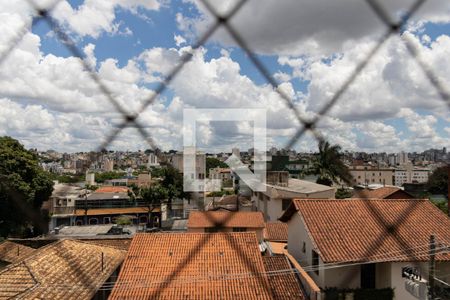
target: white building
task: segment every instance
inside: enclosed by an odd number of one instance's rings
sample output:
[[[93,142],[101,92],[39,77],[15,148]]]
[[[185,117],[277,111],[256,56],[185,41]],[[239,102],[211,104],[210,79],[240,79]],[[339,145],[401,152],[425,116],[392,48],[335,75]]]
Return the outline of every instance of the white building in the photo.
[[[395,299],[408,300],[426,299],[426,281],[415,278],[404,278],[405,268],[414,269],[426,279],[428,268],[430,235],[434,234],[438,245],[450,245],[450,219],[428,200],[417,200],[373,199],[369,200],[353,199],[301,199],[295,200],[295,205],[290,206],[280,220],[288,223],[288,251],[308,273],[319,287],[344,289],[351,288],[374,289],[393,288]],[[450,256],[437,245],[435,277],[447,283],[450,279]],[[407,217],[403,216],[407,211]]]
[[[91,186],[96,184],[95,179],[95,173],[92,172],[92,173],[88,171],[86,171],[85,181],[86,185],[91,185]]]
[[[158,157],[153,153],[150,153],[148,157],[148,161],[147,166],[148,168],[152,167],[156,167],[160,165],[158,161]]]
[[[406,183],[426,183],[431,172],[431,170],[427,168],[421,168],[413,166],[410,162],[409,164],[404,165],[400,168],[395,169],[394,177],[395,185],[398,186],[402,186]]]
[[[240,158],[240,149],[238,148],[232,148],[232,155],[234,155],[239,158]]]
[[[278,185],[266,184],[267,188],[266,192],[253,192],[252,198],[251,198],[254,205],[257,210],[263,212],[266,221],[275,221],[281,217],[292,201],[293,199],[302,198],[335,198],[335,188],[299,179],[289,178],[287,184],[283,186]]]
[[[206,157],[205,153],[198,151],[196,151],[195,164],[195,169],[196,179],[205,179],[206,173]],[[184,159],[183,152],[178,152],[169,157],[169,161],[171,165],[181,173],[184,173]]]

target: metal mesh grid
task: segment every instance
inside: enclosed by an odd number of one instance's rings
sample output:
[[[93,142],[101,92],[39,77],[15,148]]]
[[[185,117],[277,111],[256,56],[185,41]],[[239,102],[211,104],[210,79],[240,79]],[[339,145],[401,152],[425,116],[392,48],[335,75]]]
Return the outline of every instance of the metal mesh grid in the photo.
[[[230,21],[248,0],[241,0],[225,15],[219,14],[213,6],[206,0],[199,0],[214,18],[215,22],[192,46],[192,51],[183,54],[178,63],[156,87],[153,93],[134,114],[130,114],[115,98],[112,93],[84,57],[83,53],[59,23],[51,16],[51,12],[61,0],[56,1],[47,8],[41,8],[32,0],[25,0],[34,8],[35,14],[33,22],[47,22],[61,42],[73,56],[78,57],[83,68],[89,72],[90,77],[97,85],[99,89],[113,106],[116,111],[121,114],[123,119],[116,129],[109,133],[99,147],[98,151],[104,150],[112,143],[122,130],[129,126],[136,127],[142,137],[153,150],[157,151],[158,147],[151,135],[138,120],[139,115],[145,111],[168,87],[173,80],[193,57],[193,52],[202,47],[219,28],[224,28],[236,43],[247,55],[251,62],[282,99],[295,116],[299,126],[296,132],[285,145],[285,149],[290,149],[307,132],[311,132],[317,141],[325,140],[317,128],[317,124],[342,98],[345,93],[376,55],[390,37],[398,35],[411,55],[436,90],[440,98],[450,107],[450,93],[434,70],[422,59],[420,51],[411,40],[401,34],[404,27],[408,21],[420,8],[427,0],[416,0],[399,21],[392,21],[388,11],[376,0],[366,0],[367,4],[386,26],[386,31],[368,53],[364,59],[357,63],[353,71],[329,100],[318,112],[316,116],[311,119],[304,118],[297,109],[289,95],[279,88],[279,84],[264,64],[253,51],[245,39],[240,35],[239,30],[231,25]],[[27,32],[30,24],[25,24],[8,43],[4,51],[0,53],[0,64],[4,63],[9,54],[13,51]],[[388,224],[377,212],[376,208],[371,206],[371,202],[367,200],[366,205],[381,224]],[[405,216],[413,210],[409,210],[404,212],[392,226],[386,227],[387,231],[395,231],[395,227],[400,225]],[[176,276],[176,271],[161,288],[156,297],[165,289]],[[209,240],[209,235],[205,235],[204,239],[195,247],[199,251]],[[249,270],[253,270],[254,266],[243,257],[243,261],[247,262]],[[266,288],[264,276],[256,276]],[[230,242],[231,246],[235,248],[237,253],[241,253],[240,249],[235,244]],[[178,269],[181,270],[188,260],[180,264]],[[342,278],[342,282],[349,281],[351,278]],[[220,228],[226,221],[215,225]],[[374,244],[371,248],[376,249],[378,244]],[[398,240],[399,244],[404,244],[403,240]],[[112,289],[112,286],[107,286],[106,289]]]

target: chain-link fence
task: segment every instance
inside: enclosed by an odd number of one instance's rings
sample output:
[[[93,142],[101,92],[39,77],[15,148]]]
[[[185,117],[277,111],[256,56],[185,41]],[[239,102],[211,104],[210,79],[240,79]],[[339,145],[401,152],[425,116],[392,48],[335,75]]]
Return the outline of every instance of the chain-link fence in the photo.
[[[279,84],[260,58],[252,49],[252,45],[247,42],[240,33],[238,28],[234,27],[230,21],[242,8],[246,4],[247,0],[240,0],[225,14],[221,14],[206,0],[199,1],[214,18],[214,23],[198,39],[191,47],[191,51],[184,52],[179,61],[168,73],[162,81],[157,84],[151,96],[146,99],[136,113],[131,113],[115,98],[114,94],[102,80],[96,71],[87,60],[82,50],[78,48],[76,43],[57,20],[53,18],[51,12],[58,5],[59,1],[55,1],[50,7],[39,7],[33,0],[26,0],[34,9],[34,16],[33,23],[46,22],[64,46],[73,56],[77,57],[84,70],[88,72],[91,79],[116,110],[122,117],[122,121],[113,131],[108,133],[104,140],[98,147],[99,152],[107,148],[125,128],[131,126],[137,128],[141,136],[153,150],[157,151],[159,148],[155,140],[138,118],[144,111],[150,107],[180,73],[198,49],[205,45],[215,32],[221,28],[228,32],[234,41],[245,53],[250,61],[279,96],[294,115],[298,123],[298,127],[294,135],[289,139],[284,148],[290,150],[307,132],[311,132],[318,142],[325,140],[317,126],[319,121],[330,112],[332,108],[342,101],[343,96],[355,81],[364,71],[386,42],[393,36],[398,36],[399,40],[404,44],[411,55],[411,59],[416,61],[442,100],[450,109],[450,93],[445,84],[422,56],[419,47],[405,35],[401,34],[408,22],[424,4],[426,0],[415,0],[398,21],[392,19],[389,12],[377,0],[366,0],[367,4],[386,27],[384,33],[362,60],[358,62],[351,73],[344,81],[342,85],[330,98],[324,106],[319,109],[313,118],[307,118],[302,115],[289,95],[280,88]],[[401,213],[395,221],[385,220],[369,200],[365,204],[380,224],[386,224],[386,232],[392,232],[406,220],[406,216],[414,211],[415,207]],[[25,24],[12,38],[0,55],[0,64],[4,64],[8,55],[12,52],[29,30],[31,24]],[[366,248],[372,250],[365,256],[370,257],[383,243],[384,236],[380,236],[377,241]],[[203,240],[196,247],[198,253],[209,240],[211,235],[205,235]],[[256,271],[255,266],[243,256],[242,261],[248,263],[248,269]],[[180,263],[178,270],[182,270],[184,265],[189,262],[190,258]],[[167,279],[168,283],[177,277],[176,271]],[[398,243],[407,249],[411,248],[399,238]],[[230,243],[237,253],[242,253],[235,243]],[[164,284],[155,298],[167,288],[169,284]],[[352,279],[345,277],[340,279],[341,282],[348,282]],[[220,229],[227,221],[215,225]],[[112,289],[114,285],[107,285],[103,289]],[[259,275],[258,280],[264,281],[264,277]],[[310,271],[314,269],[311,267],[305,268]],[[262,281],[261,286],[267,287]],[[293,269],[287,272],[295,272]],[[427,247],[422,250],[426,252]]]

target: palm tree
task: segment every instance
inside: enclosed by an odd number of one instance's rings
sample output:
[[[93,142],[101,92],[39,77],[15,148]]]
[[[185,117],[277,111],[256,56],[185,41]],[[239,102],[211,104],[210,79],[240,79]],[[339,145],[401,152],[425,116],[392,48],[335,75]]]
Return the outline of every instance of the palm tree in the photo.
[[[339,184],[341,180],[347,183],[347,184],[351,184],[352,180],[352,176],[348,168],[341,159],[341,152],[340,154],[341,147],[338,145],[330,145],[330,143],[326,141],[321,140],[319,143],[319,152],[314,159],[313,164],[308,173],[318,175],[317,183],[331,186],[334,182],[335,183]]]

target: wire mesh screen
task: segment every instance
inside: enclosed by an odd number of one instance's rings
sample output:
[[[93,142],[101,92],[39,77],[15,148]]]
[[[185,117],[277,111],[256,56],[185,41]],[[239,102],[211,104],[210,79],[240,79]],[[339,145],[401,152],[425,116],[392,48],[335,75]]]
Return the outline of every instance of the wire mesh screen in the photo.
[[[33,24],[46,23],[71,56],[77,57],[83,71],[87,71],[92,82],[121,117],[117,126],[111,132],[106,132],[103,141],[99,142],[97,152],[107,149],[122,132],[128,127],[136,128],[143,139],[158,154],[160,147],[148,129],[149,127],[140,117],[168,88],[177,76],[182,76],[181,71],[193,59],[195,52],[205,45],[218,30],[225,30],[237,46],[244,51],[248,60],[277,94],[295,117],[298,124],[294,134],[289,138],[284,146],[285,149],[290,149],[310,131],[318,143],[326,138],[321,134],[318,124],[337,104],[343,101],[344,95],[374,59],[389,39],[396,36],[409,52],[411,59],[416,62],[441,100],[445,103],[446,107],[450,110],[450,94],[448,86],[422,55],[421,50],[408,36],[403,34],[409,20],[419,11],[426,1],[422,0],[411,1],[411,5],[407,8],[398,20],[392,19],[391,12],[387,11],[380,1],[372,0],[365,1],[367,5],[385,26],[385,32],[363,58],[356,61],[349,76],[343,79],[340,88],[331,94],[325,105],[319,107],[313,117],[308,117],[301,113],[291,96],[280,85],[259,55],[252,50],[252,46],[240,33],[240,29],[232,23],[233,18],[246,4],[246,0],[237,1],[226,14],[219,13],[211,2],[204,0],[200,1],[203,6],[214,18],[214,22],[197,40],[191,47],[190,51],[184,52],[175,66],[167,71],[167,75],[152,88],[153,92],[145,99],[137,110],[132,111],[116,98],[115,94],[92,65],[82,49],[78,48],[77,42],[52,15],[52,11],[57,7],[60,1],[55,1],[50,6],[42,7],[31,0],[26,2],[34,8]],[[414,211],[415,206],[401,213],[395,220],[385,220],[376,207],[372,207],[372,202],[368,201],[365,204],[378,222],[385,225],[387,232],[392,232],[407,219],[407,215]],[[30,24],[25,24],[22,28],[15,33],[0,53],[0,64],[7,64],[7,58],[16,48],[30,29]],[[384,236],[380,236],[378,240],[367,248],[373,253],[367,253],[366,257],[371,257],[383,243]],[[261,274],[257,277],[261,282],[261,286],[268,286],[263,282],[265,277],[275,276],[286,273],[296,272],[293,268],[274,274]],[[178,275],[175,271],[167,281],[159,285],[161,294]],[[212,236],[205,235],[203,240],[195,247],[199,252]],[[417,250],[423,254],[428,254],[428,244]],[[248,269],[253,271],[254,267],[243,255],[242,260],[248,263]],[[312,272],[316,270],[318,266],[305,266],[305,270]],[[230,242],[237,254],[241,253],[241,249],[234,243]],[[113,289],[114,284],[106,284],[102,289],[109,290]],[[180,263],[178,270],[183,270],[183,266],[188,263],[189,259]],[[349,282],[353,279],[345,277],[338,279],[342,282]],[[337,267],[333,264],[321,267],[321,269]],[[215,226],[221,228],[226,221],[219,223]],[[8,91],[0,91],[2,95],[8,96]],[[404,240],[398,240],[398,244],[405,244]],[[411,259],[418,253],[413,252]],[[352,276],[360,276],[357,272]],[[20,98],[20,94],[13,97]],[[409,245],[404,245],[407,250]],[[28,94],[23,97],[29,98]]]

